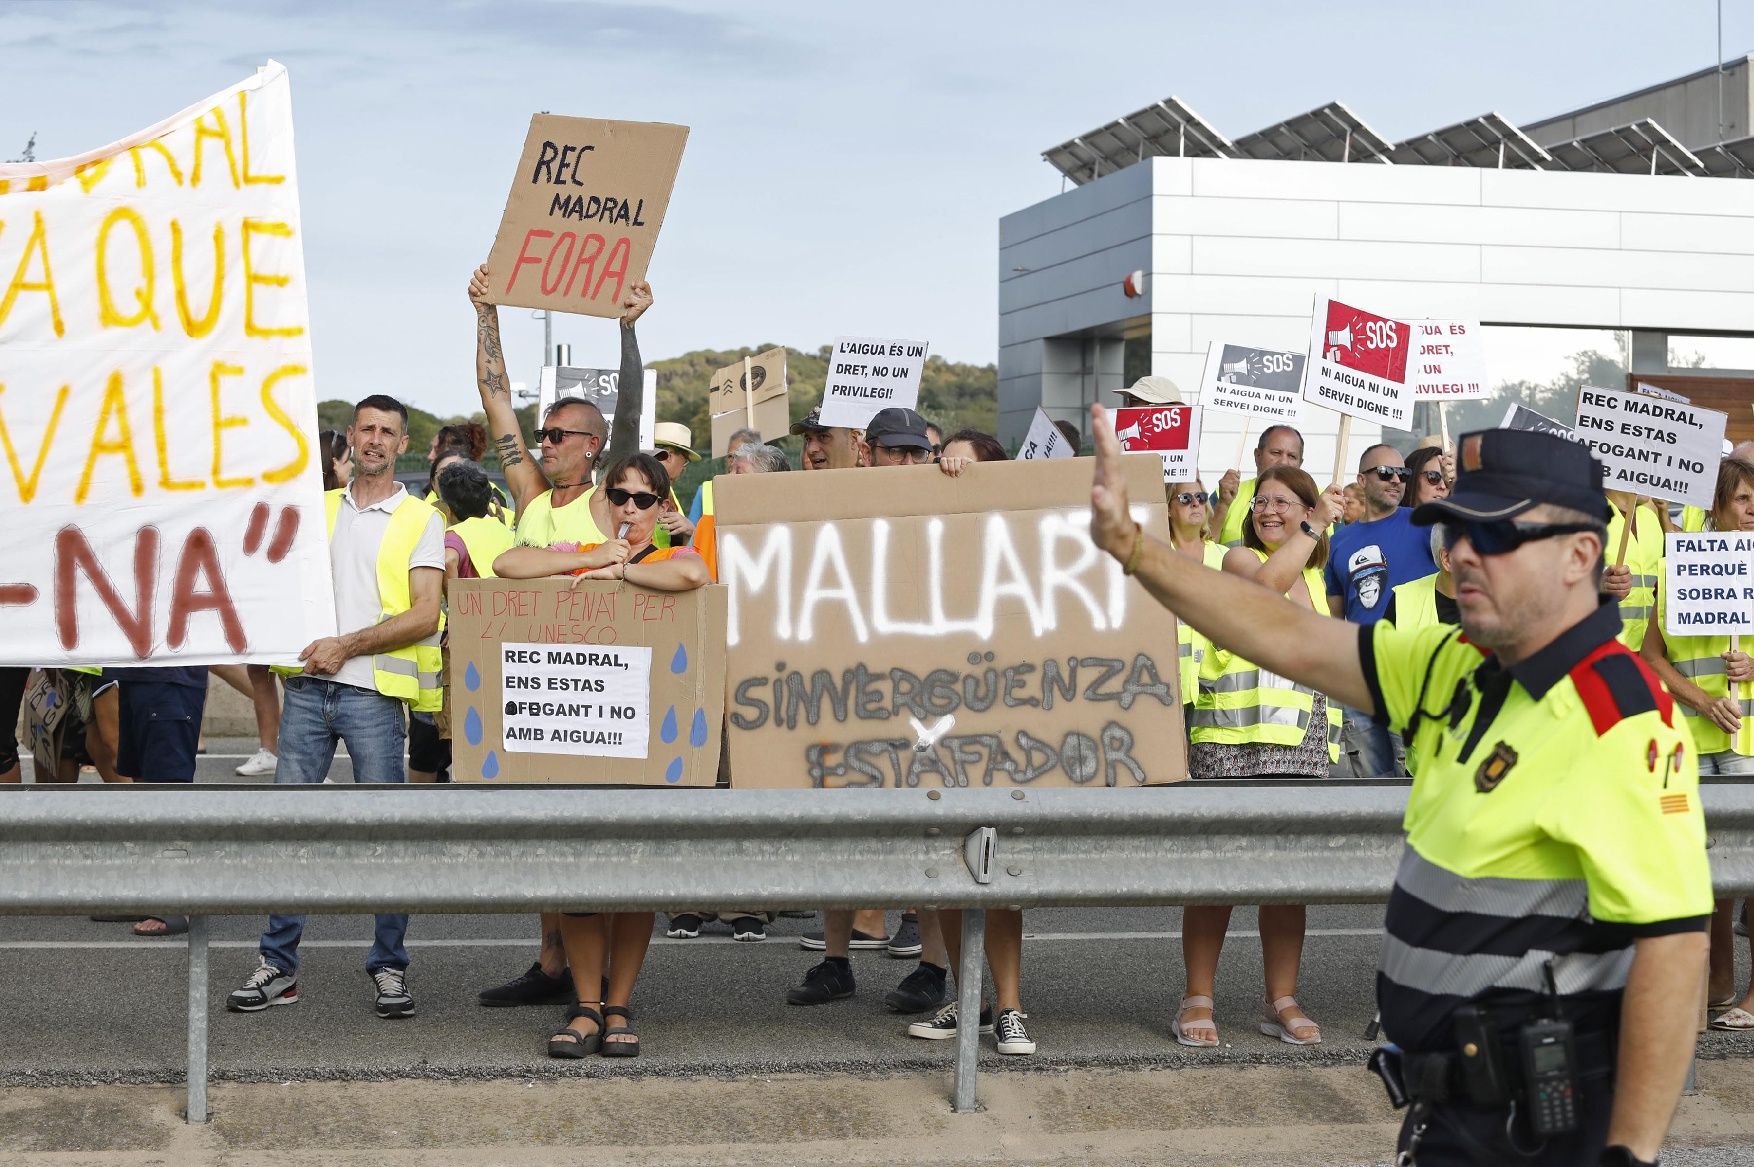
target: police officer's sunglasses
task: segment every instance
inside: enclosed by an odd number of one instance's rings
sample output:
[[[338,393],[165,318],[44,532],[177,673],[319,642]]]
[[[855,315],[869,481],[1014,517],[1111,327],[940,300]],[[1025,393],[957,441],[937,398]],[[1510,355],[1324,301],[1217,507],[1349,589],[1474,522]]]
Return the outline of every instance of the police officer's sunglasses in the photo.
[[[649,510],[660,501],[660,496],[656,494],[647,492],[631,492],[618,488],[611,487],[606,489],[606,495],[613,506],[625,506],[631,499],[639,510]]]
[[[1514,551],[1527,543],[1575,533],[1593,532],[1605,538],[1605,530],[1601,525],[1589,523],[1520,524],[1510,520],[1491,521],[1450,519],[1442,523],[1442,546],[1449,553],[1463,536],[1467,537],[1475,552],[1487,556],[1501,555]]]

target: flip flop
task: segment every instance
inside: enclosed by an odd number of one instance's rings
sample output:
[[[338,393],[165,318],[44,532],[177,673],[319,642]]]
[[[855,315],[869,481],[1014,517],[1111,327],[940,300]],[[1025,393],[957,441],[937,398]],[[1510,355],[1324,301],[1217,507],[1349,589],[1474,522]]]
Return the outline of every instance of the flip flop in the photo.
[[[132,929],[134,935],[144,937],[165,937],[186,934],[189,930],[189,922],[187,916],[170,916],[168,917],[148,917],[136,923]],[[149,927],[156,924],[160,927]]]
[[[1711,1029],[1727,1031],[1737,1031],[1754,1030],[1754,1013],[1736,1006],[1708,1022]]]

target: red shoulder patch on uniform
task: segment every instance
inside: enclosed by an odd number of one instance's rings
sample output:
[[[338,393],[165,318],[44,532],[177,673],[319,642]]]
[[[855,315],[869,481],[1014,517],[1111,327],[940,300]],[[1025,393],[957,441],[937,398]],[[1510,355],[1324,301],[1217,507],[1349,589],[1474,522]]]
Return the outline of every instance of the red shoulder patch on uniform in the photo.
[[[1491,650],[1485,647],[1472,643],[1464,632],[1457,637],[1457,642],[1471,646],[1484,657],[1490,655]]]
[[[1673,701],[1656,676],[1642,660],[1617,641],[1609,641],[1578,663],[1569,674],[1599,736],[1603,735],[1621,720],[1651,711],[1658,712],[1666,726],[1673,727]]]

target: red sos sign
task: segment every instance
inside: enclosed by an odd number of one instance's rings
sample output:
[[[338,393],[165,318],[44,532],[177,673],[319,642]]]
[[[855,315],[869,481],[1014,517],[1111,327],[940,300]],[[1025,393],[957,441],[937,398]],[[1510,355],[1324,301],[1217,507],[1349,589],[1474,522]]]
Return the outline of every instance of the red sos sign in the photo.
[[[1408,325],[1363,311],[1334,300],[1328,300],[1326,335],[1322,348],[1324,357],[1331,362],[1389,381],[1404,382],[1406,378],[1406,365],[1411,344],[1411,330]]]
[[[1115,431],[1123,449],[1129,451],[1182,451],[1188,449],[1192,438],[1192,408],[1185,405],[1122,408],[1115,411]]]

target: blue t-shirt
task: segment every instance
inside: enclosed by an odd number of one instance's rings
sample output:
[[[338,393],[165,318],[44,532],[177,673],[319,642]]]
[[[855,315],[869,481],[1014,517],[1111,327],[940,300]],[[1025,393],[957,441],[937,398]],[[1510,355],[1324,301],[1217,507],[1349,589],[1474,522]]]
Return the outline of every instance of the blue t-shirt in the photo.
[[[1410,508],[1397,507],[1391,514],[1379,520],[1355,522],[1340,529],[1331,539],[1329,557],[1325,572],[1328,596],[1342,596],[1346,619],[1366,626],[1377,622],[1388,609],[1393,587],[1435,573],[1437,568],[1431,553],[1429,528],[1413,527]]]

